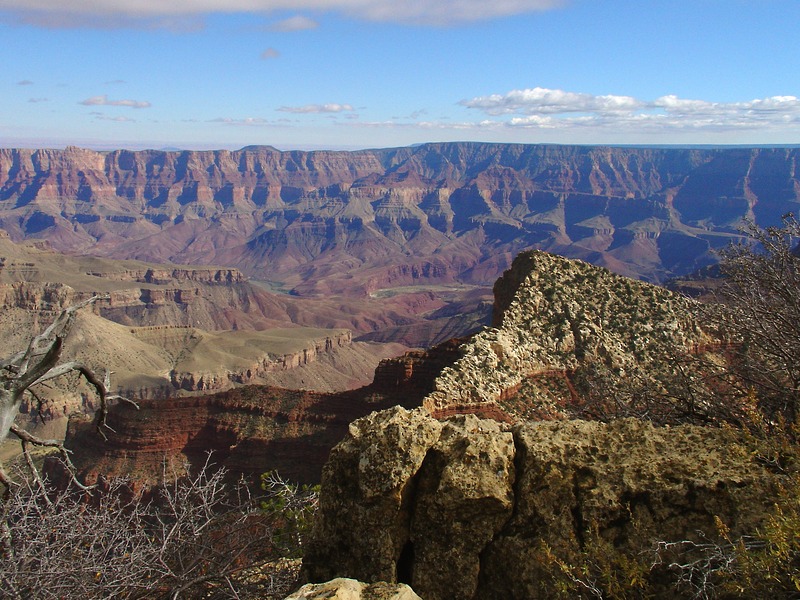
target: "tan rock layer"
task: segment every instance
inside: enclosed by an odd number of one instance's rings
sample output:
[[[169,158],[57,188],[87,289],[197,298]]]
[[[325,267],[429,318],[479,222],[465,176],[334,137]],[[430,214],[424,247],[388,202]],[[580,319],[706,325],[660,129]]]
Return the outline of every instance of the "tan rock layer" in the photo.
[[[542,561],[541,549],[545,543],[559,555],[579,560],[587,536],[595,531],[620,551],[638,552],[650,549],[654,540],[702,540],[703,533],[714,535],[717,517],[730,527],[732,537],[756,531],[785,480],[754,458],[735,431],[687,426],[661,429],[631,418],[607,424],[577,421],[526,423],[510,428],[471,416],[461,416],[441,423],[416,410],[393,408],[355,421],[345,439],[335,447],[323,472],[320,509],[302,569],[309,581],[324,581],[336,577],[407,583],[425,600],[501,598],[553,598],[557,590],[551,567]]]

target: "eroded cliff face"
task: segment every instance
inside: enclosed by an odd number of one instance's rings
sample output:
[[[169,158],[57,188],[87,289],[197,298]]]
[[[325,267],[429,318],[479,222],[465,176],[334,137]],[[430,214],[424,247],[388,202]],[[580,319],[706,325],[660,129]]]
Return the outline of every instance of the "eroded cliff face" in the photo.
[[[617,551],[652,552],[654,541],[702,540],[717,533],[716,518],[730,527],[732,538],[757,530],[787,477],[773,472],[747,450],[740,435],[731,430],[694,427],[659,428],[630,418],[607,424],[578,421],[525,423],[511,427],[465,414],[439,422],[422,411],[393,408],[353,422],[345,439],[335,447],[323,472],[320,509],[304,559],[303,571],[310,582],[348,576],[363,581],[404,582],[426,600],[500,598],[553,598],[558,591],[557,570],[546,551],[566,561],[578,561],[589,536],[596,532]],[[669,598],[672,583],[665,582],[662,591]]]
[[[345,294],[362,296],[383,288],[458,281],[484,285],[496,279],[519,250],[535,247],[586,260],[630,276],[657,282],[715,261],[711,252],[735,237],[742,218],[747,217],[762,225],[776,224],[783,213],[796,210],[800,194],[797,172],[797,148],[674,149],[515,145],[476,143],[443,143],[407,148],[350,152],[280,152],[270,147],[253,147],[234,152],[94,152],[71,147],[64,150],[0,150],[0,226],[16,238],[48,238],[57,248],[112,257],[233,266],[250,275],[280,282],[303,295]]]
[[[414,351],[380,362],[371,385],[345,394],[326,397],[331,406],[352,402],[351,418],[362,417],[378,406],[422,407],[437,419],[469,412],[502,423],[520,422],[528,418],[565,420],[575,413],[571,409],[586,402],[574,377],[599,362],[609,370],[611,381],[624,382],[639,374],[649,378],[646,383],[669,385],[657,378],[663,372],[674,372],[673,351],[691,349],[710,337],[692,318],[688,300],[660,288],[621,277],[594,266],[538,252],[522,254],[496,286],[496,326],[470,337],[450,341],[426,351]],[[167,436],[157,419],[148,421],[155,438],[130,424],[130,460],[149,461],[158,448],[154,441]],[[251,425],[260,431],[252,443],[303,444],[295,430],[274,430],[269,427],[270,414],[253,414]],[[188,434],[211,445],[219,433],[202,418],[195,418],[188,407],[174,409],[185,411],[183,426]],[[111,475],[126,472],[115,460],[90,457],[86,460],[103,462]],[[686,416],[673,409],[669,414],[677,420]],[[655,405],[649,407],[651,419],[659,415]],[[96,444],[91,451],[103,454],[103,445]],[[309,417],[303,412],[298,417],[301,421]],[[604,416],[614,418],[613,411]]]
[[[363,390],[334,393],[322,393],[305,390],[294,390],[258,385],[251,385],[210,395],[140,401],[138,410],[125,402],[115,405],[109,413],[108,423],[112,429],[106,441],[98,435],[88,417],[71,417],[65,445],[74,451],[73,461],[82,480],[93,482],[99,477],[126,476],[137,486],[153,485],[162,480],[165,461],[180,474],[185,469],[197,468],[205,462],[208,452],[212,451],[214,465],[227,468],[235,478],[242,473],[257,483],[260,474],[273,470],[292,480],[309,483],[319,483],[322,468],[332,447],[345,435],[350,422],[373,411],[404,403],[403,395],[389,395]],[[58,478],[63,472],[53,462],[48,468]]]
[[[561,418],[570,413],[564,408],[583,402],[582,392],[574,382],[585,372],[600,365],[608,374],[609,379],[616,382],[641,376],[654,387],[667,385],[658,377],[674,372],[675,361],[698,348],[711,346],[720,340],[699,324],[693,301],[665,289],[619,276],[605,269],[538,251],[520,254],[495,285],[494,325],[471,337],[460,349],[462,356],[440,374],[423,405],[434,414],[446,414],[454,408],[468,410],[494,404],[514,418]]]
[[[62,309],[95,295],[105,297],[84,311],[67,343],[67,358],[79,358],[97,371],[112,370],[114,391],[136,398],[154,398],[193,392],[208,393],[247,383],[275,384],[328,391],[356,388],[369,382],[379,359],[404,351],[400,345],[360,342],[353,344],[352,322],[371,329],[411,320],[410,314],[438,309],[443,304],[427,294],[415,294],[394,303],[396,310],[384,320],[365,307],[364,314],[355,316],[334,301],[301,300],[285,295],[275,295],[251,283],[236,269],[163,265],[60,254],[46,244],[14,243],[0,230],[0,338],[9,349],[23,349],[33,332],[42,331]],[[58,391],[71,397],[65,404],[78,409],[86,402],[62,388]],[[56,409],[51,414],[65,413],[61,402]],[[294,381],[288,371],[298,372]]]
[[[426,347],[475,329],[488,318],[487,288],[463,287],[435,294],[429,290],[411,288],[363,298],[328,297],[311,299],[283,293],[273,293],[265,283],[246,279],[240,270],[229,268],[161,264],[157,265],[129,260],[121,261],[81,255],[67,255],[54,251],[47,242],[13,243],[6,231],[0,230],[0,309],[20,309],[51,315],[69,305],[96,294],[109,297],[96,305],[96,311],[106,319],[133,327],[183,326],[213,331],[223,330],[256,331],[296,325],[314,328],[349,329],[364,342],[385,343],[399,342],[409,347]],[[370,380],[367,372],[361,382]]]

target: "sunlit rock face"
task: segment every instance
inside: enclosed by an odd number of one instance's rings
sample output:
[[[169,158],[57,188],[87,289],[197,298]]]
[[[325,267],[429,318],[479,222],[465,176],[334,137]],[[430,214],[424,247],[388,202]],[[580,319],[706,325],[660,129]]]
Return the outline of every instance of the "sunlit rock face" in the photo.
[[[368,581],[406,582],[425,600],[496,598],[553,598],[557,593],[558,578],[545,550],[578,562],[589,535],[599,534],[617,550],[635,553],[652,548],[653,540],[705,540],[700,532],[715,533],[718,518],[731,528],[733,537],[757,529],[786,479],[755,459],[733,430],[692,426],[660,428],[639,420],[625,419],[608,424],[582,421],[531,422],[509,427],[468,414],[437,421],[419,409],[408,411],[396,407],[355,421],[345,439],[333,450],[323,473],[320,510],[302,568],[308,581],[325,581],[338,576]]]
[[[384,288],[423,283],[491,284],[520,250],[534,247],[589,261],[626,275],[657,282],[713,262],[712,250],[734,239],[744,217],[763,225],[776,224],[784,213],[797,210],[800,188],[796,168],[799,149],[775,148],[685,149],[463,143],[436,143],[416,147],[348,152],[281,152],[269,147],[251,147],[236,151],[118,151],[103,153],[75,148],[63,150],[0,150],[0,226],[15,239],[48,239],[58,249],[115,257],[237,267],[247,275],[275,281],[300,294],[367,294]]]

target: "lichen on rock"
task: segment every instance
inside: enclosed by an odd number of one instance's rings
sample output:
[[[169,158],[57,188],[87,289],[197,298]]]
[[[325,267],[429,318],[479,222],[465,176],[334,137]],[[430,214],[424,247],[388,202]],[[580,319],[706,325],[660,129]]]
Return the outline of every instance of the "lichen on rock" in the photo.
[[[321,509],[303,562],[303,573],[309,581],[325,581],[334,577],[352,577],[364,581],[406,582],[425,600],[496,598],[551,598],[557,590],[557,578],[541,552],[547,547],[564,561],[579,560],[591,535],[633,555],[651,549],[655,540],[702,539],[703,532],[713,534],[719,517],[735,536],[758,529],[786,478],[754,459],[736,430],[693,426],[660,428],[636,419],[624,419],[608,424],[584,421],[530,422],[510,427],[467,414],[440,422],[418,410],[391,409],[360,419],[333,452],[323,474]],[[402,440],[402,450],[388,440]]]
[[[328,582],[317,584],[307,584],[289,596],[284,600],[421,600],[419,596],[408,586],[404,584],[390,584],[382,582],[367,584],[349,578],[338,578]]]
[[[653,385],[657,385],[657,374],[672,369],[673,358],[714,340],[694,318],[693,301],[663,288],[622,277],[602,268],[538,251],[518,254],[512,266],[495,284],[495,310],[493,326],[477,334],[461,347],[463,356],[450,367],[443,370],[436,382],[434,391],[425,398],[423,405],[436,415],[454,405],[475,409],[483,404],[496,403],[515,418],[526,416],[505,400],[526,381],[544,374],[558,372],[569,375],[587,365],[598,364],[620,379],[631,372],[652,373]],[[527,387],[526,405],[544,407],[542,412],[554,417],[564,417],[552,404],[551,396],[544,387],[535,383]]]

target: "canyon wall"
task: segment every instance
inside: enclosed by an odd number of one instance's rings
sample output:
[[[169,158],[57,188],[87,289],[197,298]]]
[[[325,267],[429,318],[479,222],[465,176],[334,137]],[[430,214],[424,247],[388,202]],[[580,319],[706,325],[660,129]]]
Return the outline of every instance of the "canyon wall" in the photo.
[[[371,385],[339,394],[313,397],[313,404],[326,414],[344,409],[351,420],[384,406],[421,407],[436,419],[470,413],[502,423],[521,422],[529,418],[559,420],[568,418],[586,401],[575,377],[598,364],[610,370],[604,381],[609,386],[643,378],[643,382],[655,389],[669,389],[674,382],[661,376],[674,372],[676,352],[684,352],[712,337],[693,318],[689,300],[656,286],[621,277],[602,268],[536,251],[521,254],[496,286],[496,326],[466,338],[452,340],[426,351],[414,351],[380,362]],[[303,427],[316,427],[319,422],[308,410],[297,411],[296,429],[275,428],[272,413],[253,412],[236,418],[242,433],[236,444],[303,444]],[[111,411],[124,420],[130,459],[151,465],[164,452],[158,441],[172,436],[157,417],[148,417],[144,426],[135,422],[140,416],[124,407]],[[183,433],[212,448],[222,433],[203,413],[179,404],[174,411],[183,411]],[[650,418],[657,419],[666,413],[665,422],[714,421],[701,403],[694,407],[697,413],[688,414],[677,406],[653,401],[648,407]],[[81,464],[103,463],[109,474],[119,474],[127,467],[103,457],[105,445],[88,443],[68,439],[68,445],[82,448]],[[604,416],[611,419],[633,409],[622,394],[609,396],[619,402]],[[272,388],[250,387],[252,398],[264,397],[267,404],[284,392]],[[309,471],[319,473],[325,453],[320,449],[315,459],[303,459]],[[264,468],[287,468],[285,462],[265,456],[259,464]],[[330,442],[345,431],[339,427],[325,439]],[[172,456],[182,456],[181,446],[169,450]],[[216,396],[205,396],[201,402],[214,404]],[[156,415],[159,408],[155,404],[147,413]]]
[[[784,213],[797,210],[800,193],[797,172],[798,148],[728,148],[714,149],[605,147],[468,143],[438,143],[405,148],[351,152],[281,152],[269,147],[250,147],[234,152],[93,151],[76,148],[61,150],[0,150],[0,226],[15,239],[48,239],[58,249],[110,257],[236,267],[249,276],[275,281],[301,295],[364,295],[401,286],[460,282],[488,286],[522,249],[538,248],[589,261],[626,275],[659,282],[715,261],[712,251],[735,238],[743,217],[764,225],[777,224]]]

